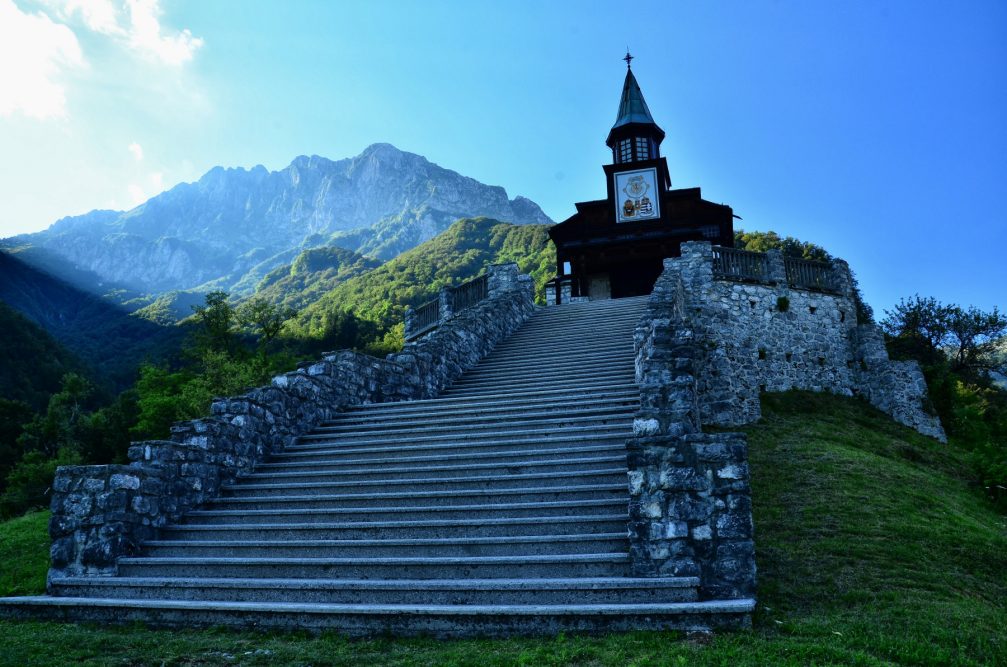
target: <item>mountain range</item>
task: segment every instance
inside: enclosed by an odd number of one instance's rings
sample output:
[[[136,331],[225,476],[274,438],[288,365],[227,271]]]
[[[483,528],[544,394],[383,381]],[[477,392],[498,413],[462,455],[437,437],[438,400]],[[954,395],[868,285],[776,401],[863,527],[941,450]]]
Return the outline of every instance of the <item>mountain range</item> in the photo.
[[[5,239],[0,246],[27,262],[80,286],[102,294],[118,294],[120,301],[177,290],[225,289],[237,295],[250,294],[270,271],[294,261],[302,250],[333,245],[377,261],[388,260],[437,235],[459,218],[485,216],[517,224],[548,224],[552,222],[534,202],[522,197],[509,198],[503,187],[486,185],[387,144],[374,144],[355,157],[334,161],[318,156],[300,156],[284,169],[272,172],[259,165],[251,169],[214,167],[196,182],[180,184],[129,211],[96,211],[59,220],[45,231]]]

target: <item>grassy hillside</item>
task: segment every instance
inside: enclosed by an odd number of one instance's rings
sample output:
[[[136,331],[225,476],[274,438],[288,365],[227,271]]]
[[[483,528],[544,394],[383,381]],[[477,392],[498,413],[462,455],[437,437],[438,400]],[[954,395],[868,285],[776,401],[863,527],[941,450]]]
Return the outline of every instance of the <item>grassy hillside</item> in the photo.
[[[103,664],[222,664],[569,665],[768,665],[851,664],[986,665],[1007,664],[1007,530],[1004,516],[994,513],[971,484],[965,463],[950,449],[898,425],[860,401],[825,395],[793,393],[764,397],[764,420],[746,429],[749,435],[759,581],[759,607],[752,632],[716,635],[710,640],[667,633],[637,633],[596,637],[563,636],[545,639],[439,641],[426,639],[351,641],[329,634],[318,637],[201,631],[163,632],[140,628],[104,629],[52,624],[0,622],[6,646],[0,657],[3,664],[64,664],[75,660]],[[26,563],[17,592],[41,591],[46,541],[26,537],[25,532],[44,532],[45,513],[0,525],[0,569]],[[14,577],[4,574],[0,578],[6,587]]]
[[[484,218],[460,220],[436,237],[402,254],[373,270],[339,284],[303,310],[296,319],[300,331],[317,330],[328,313],[337,310],[350,310],[359,317],[377,322],[386,327],[402,322],[406,305],[417,305],[435,296],[440,287],[462,282],[478,275],[491,263],[517,262],[522,272],[532,274],[539,289],[552,274],[554,255],[545,225],[515,225]]]

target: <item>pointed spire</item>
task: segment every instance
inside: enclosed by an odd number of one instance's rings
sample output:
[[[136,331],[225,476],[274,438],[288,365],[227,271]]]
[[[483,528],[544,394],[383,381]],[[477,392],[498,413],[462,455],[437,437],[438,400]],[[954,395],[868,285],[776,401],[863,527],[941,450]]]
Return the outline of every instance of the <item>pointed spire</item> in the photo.
[[[632,71],[628,67],[616,120],[613,129],[632,123],[656,124],[643,97],[641,89]]]

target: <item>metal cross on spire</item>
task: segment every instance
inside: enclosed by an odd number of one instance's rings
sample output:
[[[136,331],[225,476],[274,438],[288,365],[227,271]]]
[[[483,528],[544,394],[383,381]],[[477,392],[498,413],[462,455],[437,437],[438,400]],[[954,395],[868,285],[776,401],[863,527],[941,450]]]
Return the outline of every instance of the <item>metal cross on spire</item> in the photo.
[[[628,48],[627,46],[627,51],[626,55],[623,59],[627,64],[627,69],[631,69],[631,62],[634,58],[630,53]]]

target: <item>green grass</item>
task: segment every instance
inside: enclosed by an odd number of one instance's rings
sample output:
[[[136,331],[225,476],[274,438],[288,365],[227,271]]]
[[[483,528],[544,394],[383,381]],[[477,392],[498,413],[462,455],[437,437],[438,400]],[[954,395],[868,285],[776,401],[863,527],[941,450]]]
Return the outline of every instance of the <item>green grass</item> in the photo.
[[[49,561],[49,546],[48,525],[50,511],[36,511],[0,524],[0,596],[32,595],[44,592]]]
[[[219,631],[155,631],[140,627],[100,628],[44,623],[0,622],[0,664],[113,664],[222,665],[226,664],[359,665],[764,665],[1007,664],[1007,529],[1004,516],[994,513],[968,479],[968,466],[953,450],[907,430],[861,402],[824,395],[796,393],[764,397],[764,420],[748,428],[759,570],[759,607],[752,632],[718,634],[707,644],[672,633],[645,632],[594,637],[573,636],[537,639],[439,641],[428,639],[347,640],[337,635],[272,635]],[[9,593],[14,581],[26,581],[17,592],[40,592],[45,570],[45,513],[39,513],[0,525],[0,578]]]

